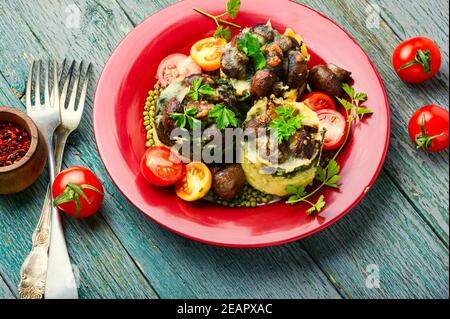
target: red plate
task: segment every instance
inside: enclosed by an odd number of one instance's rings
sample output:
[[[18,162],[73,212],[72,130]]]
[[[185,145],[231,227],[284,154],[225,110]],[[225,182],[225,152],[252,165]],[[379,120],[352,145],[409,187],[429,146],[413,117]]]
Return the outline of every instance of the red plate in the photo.
[[[321,61],[334,63],[352,72],[356,90],[367,92],[369,99],[367,104],[375,113],[355,129],[352,138],[338,159],[341,166],[342,185],[339,192],[327,189],[324,193],[327,204],[320,217],[307,217],[304,205],[290,206],[282,202],[257,208],[230,209],[206,202],[187,203],[179,199],[171,188],[159,188],[150,186],[139,173],[139,162],[145,150],[145,133],[142,121],[142,112],[147,93],[154,83],[158,63],[168,54],[179,52],[188,54],[190,46],[196,41],[213,33],[215,26],[213,21],[193,11],[194,6],[215,14],[223,13],[227,0],[213,1],[187,0],[166,8],[147,19],[126,36],[114,52],[104,68],[96,90],[93,114],[93,124],[99,153],[108,172],[120,190],[138,209],[158,223],[181,235],[210,244],[237,247],[255,247],[281,244],[308,236],[332,224],[358,203],[374,182],[382,166],[387,150],[390,132],[390,119],[388,103],[382,82],[374,66],[364,51],[344,30],[321,14],[307,7],[289,1],[257,0],[245,0],[235,22],[243,26],[265,23],[269,17],[274,27],[283,32],[287,25],[302,35],[312,55],[312,65]]]

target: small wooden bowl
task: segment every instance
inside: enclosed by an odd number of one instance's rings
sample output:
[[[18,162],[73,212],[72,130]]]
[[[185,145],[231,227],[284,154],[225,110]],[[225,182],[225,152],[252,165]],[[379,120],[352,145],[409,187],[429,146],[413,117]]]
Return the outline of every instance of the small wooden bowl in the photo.
[[[35,182],[42,172],[45,166],[47,158],[47,149],[46,144],[42,136],[39,132],[36,126],[30,117],[24,113],[16,109],[9,107],[4,107],[0,106],[0,122],[11,122],[21,126],[28,132],[31,138],[31,141],[29,149],[23,158],[11,165],[0,167],[0,194],[11,194],[19,192],[25,189]]]

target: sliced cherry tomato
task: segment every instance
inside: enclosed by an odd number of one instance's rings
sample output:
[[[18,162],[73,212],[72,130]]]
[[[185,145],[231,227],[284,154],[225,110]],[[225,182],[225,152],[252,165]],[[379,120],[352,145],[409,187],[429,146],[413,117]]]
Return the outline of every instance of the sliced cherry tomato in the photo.
[[[180,157],[176,152],[165,146],[153,146],[146,151],[141,161],[141,172],[146,180],[150,183],[157,186],[166,186],[176,183],[184,174],[185,170],[185,166]]]
[[[190,55],[193,60],[198,64],[199,64],[204,71],[214,71],[220,69],[220,60],[225,48],[226,42],[224,39],[220,38],[208,37],[197,42],[193,45],[190,51]]]
[[[176,53],[168,56],[162,60],[158,67],[157,71],[157,75],[158,79],[163,87],[167,86],[171,81],[177,78],[181,77],[185,77],[189,75],[194,74],[201,73],[201,67],[196,63],[188,56],[183,54]]]
[[[331,109],[336,110],[336,106],[334,102],[331,97],[324,93],[320,92],[311,92],[303,97],[302,101],[311,109],[314,111],[317,111],[321,109]]]
[[[56,177],[52,185],[52,195],[54,200],[53,203],[62,211],[71,216],[78,218],[84,218],[95,214],[101,206],[104,196],[103,191],[103,187],[101,183],[92,171],[86,168],[75,166],[66,169],[60,172]]]
[[[433,77],[439,69],[441,65],[441,56],[439,48],[432,40],[424,37],[414,37],[399,44],[394,51],[392,59],[394,69],[402,80],[412,83],[419,83],[427,80]]]
[[[194,201],[203,198],[207,194],[211,187],[212,181],[212,177],[211,173],[209,169],[204,163],[200,162],[192,162],[186,165],[186,174],[177,182],[175,186],[176,194],[181,198],[186,201]]]
[[[414,113],[409,122],[408,129],[409,135],[412,141],[416,144],[417,148],[432,152],[439,151],[448,148],[449,144],[449,112],[441,107],[434,105],[428,105],[419,109]]]
[[[323,109],[316,112],[318,116],[320,122],[322,126],[326,129],[323,146],[323,149],[328,150],[332,150],[336,149],[341,146],[345,139],[346,133],[347,123],[345,117],[340,113],[334,110],[330,109]]]

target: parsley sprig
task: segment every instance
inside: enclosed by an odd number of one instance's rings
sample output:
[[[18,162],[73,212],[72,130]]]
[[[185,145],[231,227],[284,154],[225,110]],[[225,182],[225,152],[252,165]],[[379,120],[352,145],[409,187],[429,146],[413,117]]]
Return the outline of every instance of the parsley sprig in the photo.
[[[198,8],[194,8],[194,10],[214,20],[216,24],[217,28],[214,33],[214,37],[217,38],[219,37],[225,39],[227,42],[231,37],[231,31],[228,26],[231,26],[238,28],[241,28],[241,26],[226,20],[221,19],[224,15],[228,15],[231,19],[235,19],[238,13],[241,4],[241,0],[228,0],[226,8],[226,12],[216,16],[206,12]],[[228,25],[227,27],[224,28],[221,24]]]
[[[301,128],[303,116],[299,114],[297,116],[295,113],[295,109],[290,106],[281,106],[275,108],[275,112],[279,115],[269,125],[269,129],[274,130],[279,144],[280,144],[285,140],[287,141],[291,136],[295,134],[297,130]]]
[[[217,128],[220,130],[222,130],[230,126],[236,127],[238,126],[238,122],[237,120],[234,112],[223,105],[221,104],[216,104],[213,108],[213,109],[209,111],[208,116],[210,118],[215,120]]]
[[[197,101],[199,100],[199,94],[201,94],[207,96],[211,96],[215,94],[216,90],[211,87],[207,84],[202,84],[203,78],[199,78],[195,80],[194,80],[191,85],[191,89],[188,95],[190,96],[192,100]]]
[[[351,87],[345,83],[343,85],[343,89],[351,100],[349,101],[342,98],[336,97],[338,100],[344,107],[346,111],[348,125],[345,138],[343,143],[325,167],[318,166],[317,171],[316,180],[321,182],[315,189],[308,193],[305,190],[304,186],[297,187],[293,185],[286,186],[286,192],[290,195],[286,203],[293,204],[300,202],[305,202],[311,206],[306,212],[309,216],[316,212],[319,213],[326,204],[324,195],[321,195],[315,203],[312,202],[308,199],[326,186],[339,189],[339,182],[341,178],[339,174],[340,170],[340,167],[336,160],[348,140],[353,122],[358,119],[367,114],[371,114],[374,112],[368,108],[361,106],[367,99],[367,93],[358,93]]]
[[[254,63],[256,69],[259,70],[263,69],[266,65],[266,60],[264,55],[261,49],[259,41],[256,37],[249,33],[245,33],[244,38],[238,39],[237,44],[238,49],[249,57],[253,59]]]
[[[201,127],[201,121],[195,118],[194,115],[197,114],[197,109],[193,107],[188,109],[187,109],[182,113],[173,113],[171,114],[171,118],[175,120],[175,125],[181,128],[185,128],[188,123],[190,128],[196,127],[194,126],[200,125]]]
[[[364,115],[373,113],[373,111],[368,108],[360,106],[367,100],[367,93],[359,93],[355,92],[354,88],[350,87],[347,83],[343,83],[342,87],[345,92],[349,97],[350,101],[340,97],[336,97],[340,104],[344,106],[348,116],[348,121],[352,123],[355,118],[361,119]]]

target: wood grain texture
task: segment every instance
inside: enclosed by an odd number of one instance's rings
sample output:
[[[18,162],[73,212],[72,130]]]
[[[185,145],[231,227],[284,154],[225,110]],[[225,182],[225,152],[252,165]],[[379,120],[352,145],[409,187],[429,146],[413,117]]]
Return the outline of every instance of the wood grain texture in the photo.
[[[86,298],[153,298],[158,297],[100,215],[83,221],[77,221],[66,219],[64,225],[69,252],[73,263],[80,273],[80,296]],[[45,191],[47,180],[47,174],[43,174],[37,183],[27,190],[17,195],[0,197],[0,250],[2,269],[2,274],[10,287],[16,287],[18,283],[18,275],[20,266],[31,247],[31,234],[37,222]],[[9,7],[12,3],[3,4],[0,9],[3,21],[0,28],[10,27],[21,28],[21,36],[18,40],[12,29],[2,29],[1,33],[7,35],[2,37],[1,52],[5,52],[0,67],[2,74],[0,80],[1,102],[24,109],[14,93],[22,92],[29,56],[14,56],[18,52],[29,52],[34,56],[38,56],[37,52],[55,52],[55,57],[71,56],[66,52],[57,53],[58,43],[48,37],[55,45],[47,50],[43,44],[46,37],[38,38],[39,33],[48,34],[46,28],[38,29],[36,27],[28,28],[27,24],[33,21],[16,19],[15,14],[18,10],[25,12],[32,12],[24,5],[17,7]],[[44,21],[49,20],[59,21],[51,13],[64,13],[64,10],[48,10],[49,4],[45,5],[39,10],[49,15],[42,17],[41,25],[46,26]],[[79,156],[65,154],[69,161],[65,161],[65,166],[82,165],[91,166],[87,163],[79,163]],[[34,19],[34,15],[29,14],[30,19]],[[23,17],[29,17],[24,13]],[[89,138],[93,140],[92,134]]]
[[[324,13],[343,27],[361,44],[371,58],[381,75],[389,98],[391,113],[391,142],[384,169],[391,179],[426,221],[431,225],[442,241],[448,244],[449,240],[448,212],[449,159],[448,149],[439,153],[431,153],[418,152],[411,143],[406,129],[411,115],[421,106],[429,104],[436,104],[448,109],[449,102],[448,87],[448,63],[449,59],[448,46],[448,15],[443,14],[435,20],[433,12],[441,12],[442,8],[448,7],[448,2],[431,0],[408,2],[403,6],[397,1],[384,1],[379,6],[379,27],[367,27],[368,16],[367,12],[373,12],[367,2],[329,0],[325,2],[317,1],[311,1],[315,8]],[[398,43],[410,37],[419,35],[427,35],[440,43],[442,53],[443,65],[438,75],[426,83],[418,85],[412,85],[402,82],[395,73],[391,65],[391,54]],[[415,29],[409,26],[420,17],[420,21],[415,22]],[[400,33],[402,25],[406,33]],[[400,20],[393,23],[394,17]],[[397,27],[391,28],[390,23]]]
[[[12,299],[15,297],[9,288],[0,276],[0,299]],[[0,267],[0,271],[1,273],[1,269]]]
[[[65,224],[71,257],[82,272],[82,297],[156,297],[148,282],[162,298],[262,298],[294,298],[389,297],[448,298],[448,248],[442,242],[448,242],[448,190],[436,186],[448,185],[448,153],[428,155],[416,152],[410,145],[405,128],[409,116],[416,107],[431,100],[444,106],[449,104],[441,90],[448,90],[448,72],[423,86],[407,86],[397,79],[390,66],[390,53],[400,37],[414,32],[405,22],[410,14],[418,19],[418,9],[408,9],[400,21],[389,0],[377,2],[383,9],[380,28],[368,32],[365,25],[366,7],[353,1],[326,1],[311,0],[302,2],[324,13],[348,30],[368,52],[382,75],[390,97],[392,116],[392,143],[384,171],[368,195],[349,215],[328,229],[306,240],[279,247],[239,250],[206,246],[177,236],[155,224],[133,208],[117,190],[105,172],[96,152],[91,123],[91,111],[94,86],[90,87],[85,114],[79,131],[69,139],[64,166],[81,165],[89,167],[100,177],[106,188],[105,202],[100,214],[87,221],[70,221]],[[174,2],[170,0],[38,1],[31,7],[24,1],[7,0],[1,4],[0,40],[0,103],[23,107],[16,95],[21,96],[27,74],[28,62],[31,57],[68,57],[95,62],[95,79],[114,48],[132,27],[154,12]],[[14,197],[0,197],[0,274],[11,288],[16,286],[18,269],[29,247],[32,229],[36,222],[45,188],[46,176],[42,176],[38,183],[25,192]],[[365,267],[375,263],[381,271],[380,289],[367,289]],[[82,19],[80,29],[67,27],[67,7],[73,3],[80,9]],[[448,15],[432,26],[432,36],[448,37],[441,25],[448,22]],[[426,5],[434,8],[434,0]],[[448,69],[448,49],[445,61]],[[0,278],[0,297],[3,291]],[[436,6],[445,7],[440,1]],[[419,23],[425,28],[428,24]]]
[[[299,275],[292,275],[284,271],[284,261],[278,261],[277,252],[259,257],[259,267],[264,269],[266,260],[271,260],[278,272],[276,276],[266,272],[261,281],[255,281],[253,270],[249,268],[243,272],[239,269],[244,257],[250,265],[256,256],[248,251],[243,251],[241,260],[232,256],[228,257],[226,250],[218,257],[211,253],[216,248],[195,244],[204,248],[195,253],[196,258],[191,261],[193,267],[192,274],[182,264],[178,264],[178,260],[183,260],[192,255],[190,251],[178,250],[168,258],[166,250],[178,243],[178,247],[190,247],[192,243],[160,228],[140,214],[120,195],[107,176],[100,162],[97,154],[92,152],[95,147],[91,124],[91,100],[89,97],[86,112],[78,132],[70,138],[64,162],[66,166],[82,164],[89,167],[102,179],[108,192],[103,210],[109,212],[103,216],[116,230],[122,236],[124,244],[135,259],[137,267],[143,271],[163,297],[233,297],[286,297],[311,298],[316,297],[339,298],[339,294],[305,252],[298,256],[285,258],[289,262],[294,264],[302,257],[301,268],[306,267]],[[113,30],[103,29],[90,32],[86,28],[83,38],[78,38],[76,34],[65,33],[59,34],[59,42],[69,46],[74,38],[83,49],[73,49],[73,53],[56,43],[51,35],[45,34],[44,29],[38,29],[35,24],[30,25],[32,17],[26,15],[22,16],[25,30],[28,26],[38,50],[50,51],[61,57],[67,55],[78,58],[87,58],[99,65],[103,65],[109,55],[111,50],[129,30],[130,25],[120,8],[103,7],[101,3],[85,3],[84,9],[93,18],[86,20],[85,24],[96,24],[104,26],[110,26]],[[23,91],[23,81],[13,79],[26,78],[26,61],[17,61],[21,67],[5,76],[14,90]],[[107,22],[111,17],[118,14],[122,17],[113,18],[121,22],[124,30],[115,29],[117,24]],[[168,237],[166,242],[157,247],[155,243],[161,233]],[[237,285],[231,273],[242,274],[241,285]],[[227,276],[223,275],[224,269],[219,265],[222,261],[228,264]],[[56,24],[45,27],[56,28],[62,17],[50,19]],[[51,15],[63,12],[62,8],[46,13]],[[214,271],[204,272],[204,268],[208,263]],[[43,10],[48,4],[43,3],[39,10]],[[101,68],[95,68],[97,78]],[[89,96],[93,97],[93,88],[91,87]],[[110,292],[104,292],[103,295],[114,295]],[[13,10],[24,10],[20,6]],[[212,255],[211,262],[206,261]],[[151,241],[147,240],[152,233]],[[4,68],[0,64],[0,71]],[[220,291],[216,287],[223,287]],[[136,229],[141,230],[137,234]],[[98,249],[94,245],[93,250]],[[119,294],[120,289],[116,288]]]

